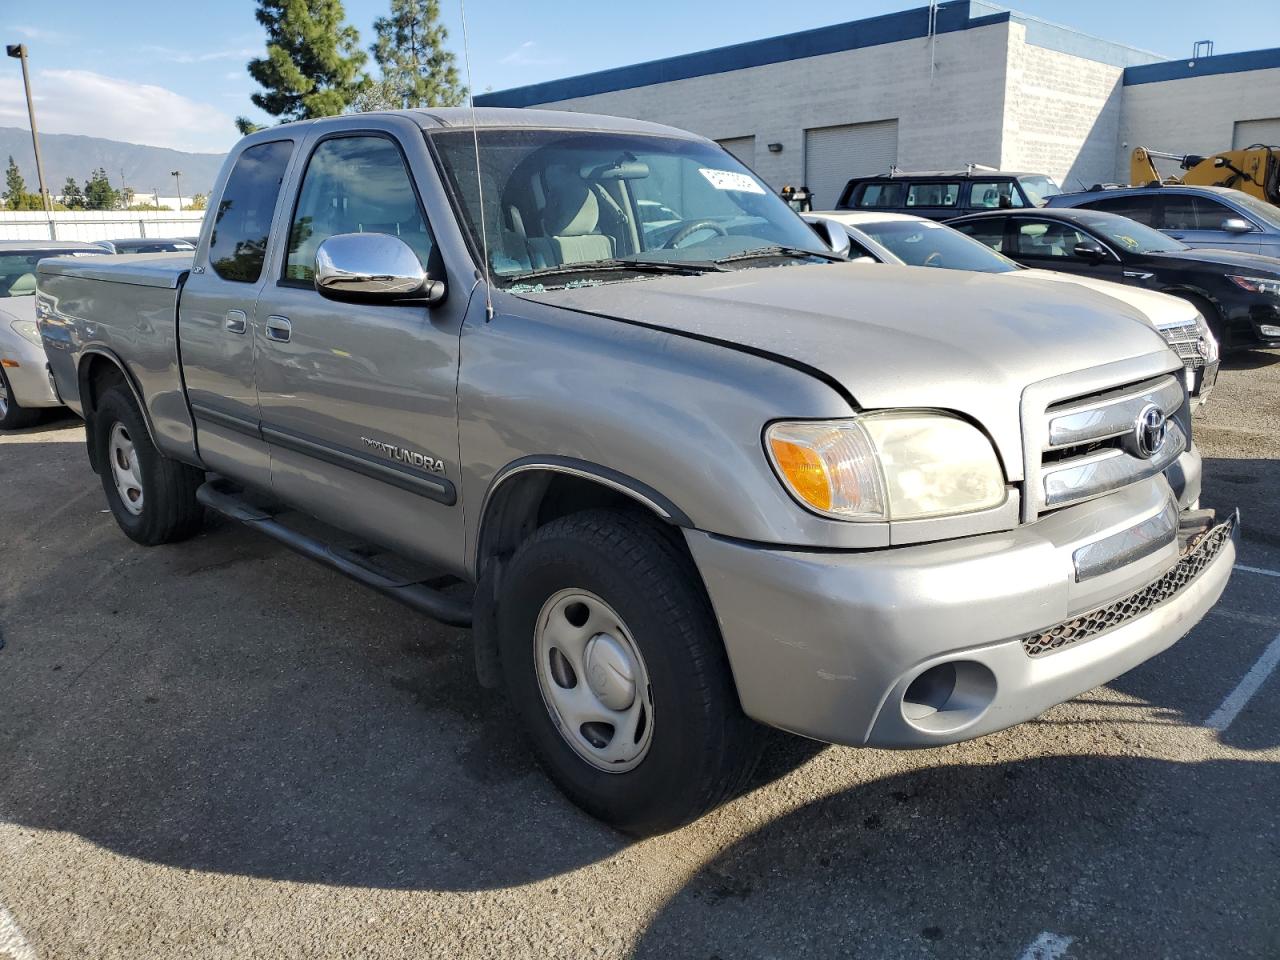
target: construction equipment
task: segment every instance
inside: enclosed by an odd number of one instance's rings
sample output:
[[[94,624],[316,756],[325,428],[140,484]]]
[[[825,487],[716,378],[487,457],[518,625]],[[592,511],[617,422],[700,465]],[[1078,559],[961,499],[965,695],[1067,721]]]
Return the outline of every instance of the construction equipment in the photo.
[[[1134,185],[1178,184],[1227,187],[1236,189],[1273,204],[1280,205],[1280,146],[1255,144],[1245,148],[1227,151],[1208,156],[1172,154],[1141,147],[1135,148],[1131,156],[1130,182]],[[1155,165],[1155,160],[1173,160],[1186,172],[1181,175],[1162,176]]]

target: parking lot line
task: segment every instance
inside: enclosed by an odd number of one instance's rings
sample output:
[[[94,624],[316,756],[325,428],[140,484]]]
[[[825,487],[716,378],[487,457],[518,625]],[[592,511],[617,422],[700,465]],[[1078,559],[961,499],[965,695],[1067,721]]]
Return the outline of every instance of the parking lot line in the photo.
[[[1074,941],[1073,937],[1065,936],[1045,931],[1038,935],[1027,947],[1020,956],[1018,960],[1057,960],[1065,955],[1066,951]]]
[[[1219,732],[1225,731],[1243,708],[1258,690],[1280,661],[1280,635],[1278,633],[1236,687],[1222,702],[1206,721],[1206,726]]]
[[[1246,572],[1258,574],[1273,577],[1280,578],[1280,571],[1276,571],[1267,569],[1239,564],[1235,564],[1234,569]]]
[[[26,939],[13,916],[4,905],[0,903],[0,956],[13,960],[37,960],[35,952]]]

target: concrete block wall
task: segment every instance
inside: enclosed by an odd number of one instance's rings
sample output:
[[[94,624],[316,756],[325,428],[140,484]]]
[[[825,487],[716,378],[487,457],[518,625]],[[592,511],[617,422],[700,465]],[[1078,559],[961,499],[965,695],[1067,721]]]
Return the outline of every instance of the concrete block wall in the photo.
[[[1113,179],[1115,147],[1120,132],[1123,68],[1027,43],[1025,26],[1014,22],[1008,48],[1007,94],[1000,166],[1004,169],[1044,173],[1053,177],[1068,190]]]
[[[543,104],[547,108],[613,114],[675,125],[717,140],[755,135],[755,170],[774,187],[803,182],[805,129],[890,119],[899,120],[898,164],[905,169],[929,169],[972,161],[993,165],[1000,163],[1010,24],[1006,22],[939,36],[932,40],[921,38]],[[769,153],[768,143],[781,143],[781,153]]]
[[[1280,117],[1280,67],[1198,76],[1125,86],[1123,90],[1119,141],[1115,161],[1116,174],[1127,181],[1130,152],[1136,146],[1182,154],[1209,154],[1231,149],[1235,122]],[[1177,173],[1176,164],[1168,161],[1158,165],[1162,172]]]

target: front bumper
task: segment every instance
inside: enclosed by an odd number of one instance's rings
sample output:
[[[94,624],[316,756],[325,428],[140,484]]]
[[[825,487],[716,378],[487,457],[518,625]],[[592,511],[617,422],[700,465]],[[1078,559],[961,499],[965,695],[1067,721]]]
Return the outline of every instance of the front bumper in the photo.
[[[1192,575],[1161,586],[1178,569],[1185,543],[1181,536],[1116,555],[1124,562],[1096,564],[1079,580],[1080,558],[1101,543],[1128,546],[1154,525],[1175,524],[1179,513],[1166,478],[1159,476],[1099,499],[1068,508],[1009,532],[915,546],[856,552],[806,552],[771,549],[691,531],[685,533],[717,614],[744,711],[759,721],[823,741],[881,747],[928,747],[970,739],[1031,719],[1048,708],[1118,676],[1178,641],[1206,614],[1224,590],[1235,558],[1236,527],[1218,531],[1218,545]],[[1058,629],[1079,632],[1073,641],[1044,651],[1023,641]],[[1099,629],[1095,614],[1111,610]]]

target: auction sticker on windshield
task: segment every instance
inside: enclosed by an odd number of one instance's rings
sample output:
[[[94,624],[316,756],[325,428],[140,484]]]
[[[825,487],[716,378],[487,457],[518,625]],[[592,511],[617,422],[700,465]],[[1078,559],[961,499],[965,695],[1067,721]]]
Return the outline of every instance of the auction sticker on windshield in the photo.
[[[748,175],[738,172],[712,169],[708,168],[699,168],[699,173],[704,176],[711,185],[718,190],[751,193],[763,195],[766,191],[758,182]]]

